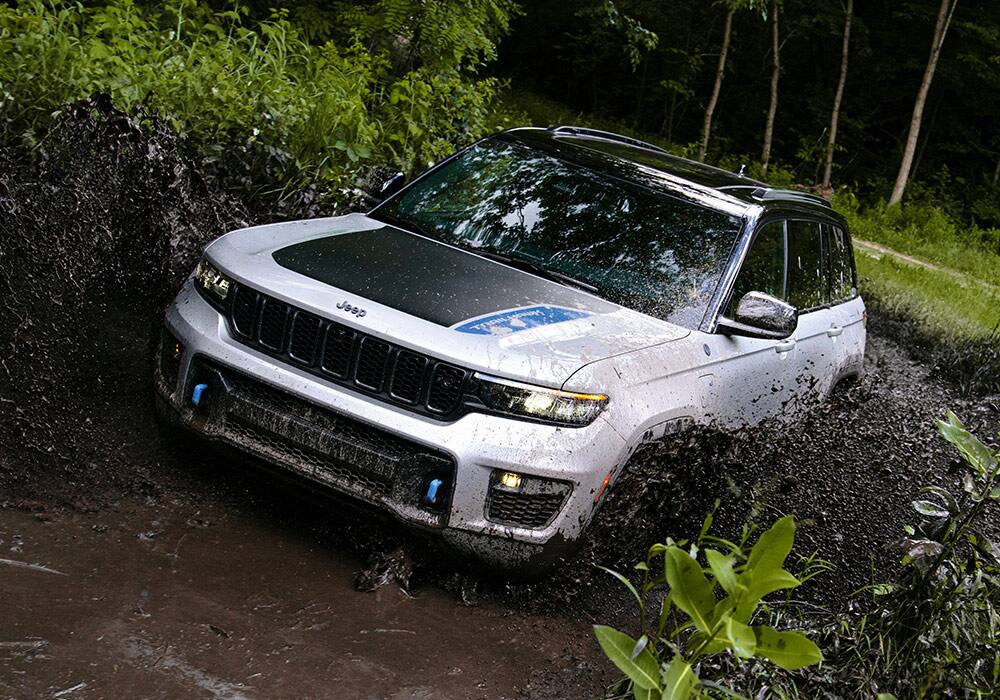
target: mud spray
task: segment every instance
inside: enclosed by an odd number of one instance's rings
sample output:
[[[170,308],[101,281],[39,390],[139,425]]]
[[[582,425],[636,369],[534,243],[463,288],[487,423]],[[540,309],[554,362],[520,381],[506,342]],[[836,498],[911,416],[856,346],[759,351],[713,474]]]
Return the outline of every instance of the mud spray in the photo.
[[[245,206],[216,189],[183,154],[183,144],[148,114],[116,112],[105,100],[95,99],[73,106],[35,152],[0,150],[0,501],[9,504],[43,502],[90,509],[120,492],[158,492],[167,481],[182,490],[195,453],[179,453],[159,437],[151,416],[150,344],[157,331],[162,307],[194,264],[202,244],[248,220]],[[723,503],[715,517],[717,535],[734,535],[749,517],[766,524],[785,512],[795,514],[802,522],[796,548],[803,557],[815,551],[835,566],[834,572],[812,579],[802,594],[820,601],[835,602],[892,567],[898,556],[889,548],[911,517],[909,502],[921,485],[947,480],[952,454],[933,431],[934,421],[950,406],[982,436],[995,435],[999,413],[996,399],[962,400],[956,387],[931,376],[932,362],[908,356],[905,325],[884,333],[878,315],[872,319],[866,381],[812,411],[799,425],[766,427],[741,435],[701,435],[647,454],[628,469],[609,496],[579,555],[539,583],[509,583],[489,573],[455,569],[447,554],[391,524],[357,527],[357,518],[290,507],[287,512],[305,528],[373,563],[358,576],[358,587],[370,589],[393,579],[411,589],[430,584],[456,591],[467,604],[485,596],[497,602],[607,621],[628,609],[627,600],[595,563],[627,571],[653,541],[693,535],[717,496]]]
[[[116,112],[105,98],[95,98],[69,107],[43,143],[32,152],[0,150],[0,396],[3,409],[0,413],[0,483],[10,487],[67,480],[85,488],[94,483],[129,479],[103,459],[134,419],[134,402],[146,400],[150,383],[147,370],[149,336],[166,298],[191,268],[202,245],[245,220],[236,202],[212,190],[182,153],[175,137],[148,114]]]

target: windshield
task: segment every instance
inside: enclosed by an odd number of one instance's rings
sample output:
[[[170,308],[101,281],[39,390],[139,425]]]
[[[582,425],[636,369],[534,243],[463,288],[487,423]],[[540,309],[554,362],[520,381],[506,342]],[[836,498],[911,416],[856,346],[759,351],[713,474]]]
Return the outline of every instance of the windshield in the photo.
[[[599,295],[624,306],[689,327],[698,327],[741,228],[741,219],[620,178],[581,167],[537,149],[497,140],[480,143],[381,205],[373,214],[452,244],[480,250],[498,252],[592,285]]]

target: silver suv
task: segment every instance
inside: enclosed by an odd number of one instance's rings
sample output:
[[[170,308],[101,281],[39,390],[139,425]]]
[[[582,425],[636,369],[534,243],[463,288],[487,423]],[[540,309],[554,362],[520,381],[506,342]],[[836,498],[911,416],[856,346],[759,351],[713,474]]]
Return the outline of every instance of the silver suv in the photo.
[[[368,213],[235,230],[215,241],[167,311],[157,367],[158,408],[169,420],[417,526],[439,532],[447,542],[493,563],[515,568],[542,565],[577,541],[629,460],[640,448],[697,424],[734,428],[793,413],[796,407],[862,372],[866,319],[845,221],[817,196],[774,189],[745,177],[668,155],[657,147],[618,135],[573,127],[515,129],[482,140],[446,159],[404,187],[401,176],[386,181],[381,203]]]

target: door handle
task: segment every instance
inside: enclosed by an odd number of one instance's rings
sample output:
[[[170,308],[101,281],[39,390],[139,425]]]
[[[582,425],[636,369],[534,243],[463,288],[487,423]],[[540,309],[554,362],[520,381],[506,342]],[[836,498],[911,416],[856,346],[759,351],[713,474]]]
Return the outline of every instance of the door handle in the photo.
[[[786,353],[790,351],[795,347],[796,341],[794,340],[786,340],[776,344],[775,351],[780,354]]]
[[[843,332],[843,327],[833,326],[826,331],[826,332],[829,337],[835,337],[841,335]]]

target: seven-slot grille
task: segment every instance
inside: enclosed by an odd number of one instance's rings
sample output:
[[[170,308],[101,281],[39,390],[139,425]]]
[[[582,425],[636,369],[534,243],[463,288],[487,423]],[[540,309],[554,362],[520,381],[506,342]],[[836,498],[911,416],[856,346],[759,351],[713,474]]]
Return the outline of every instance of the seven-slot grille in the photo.
[[[460,407],[468,374],[467,370],[398,346],[297,308],[241,284],[235,286],[228,317],[236,339],[266,353],[308,370],[326,379],[442,419],[449,417]]]

